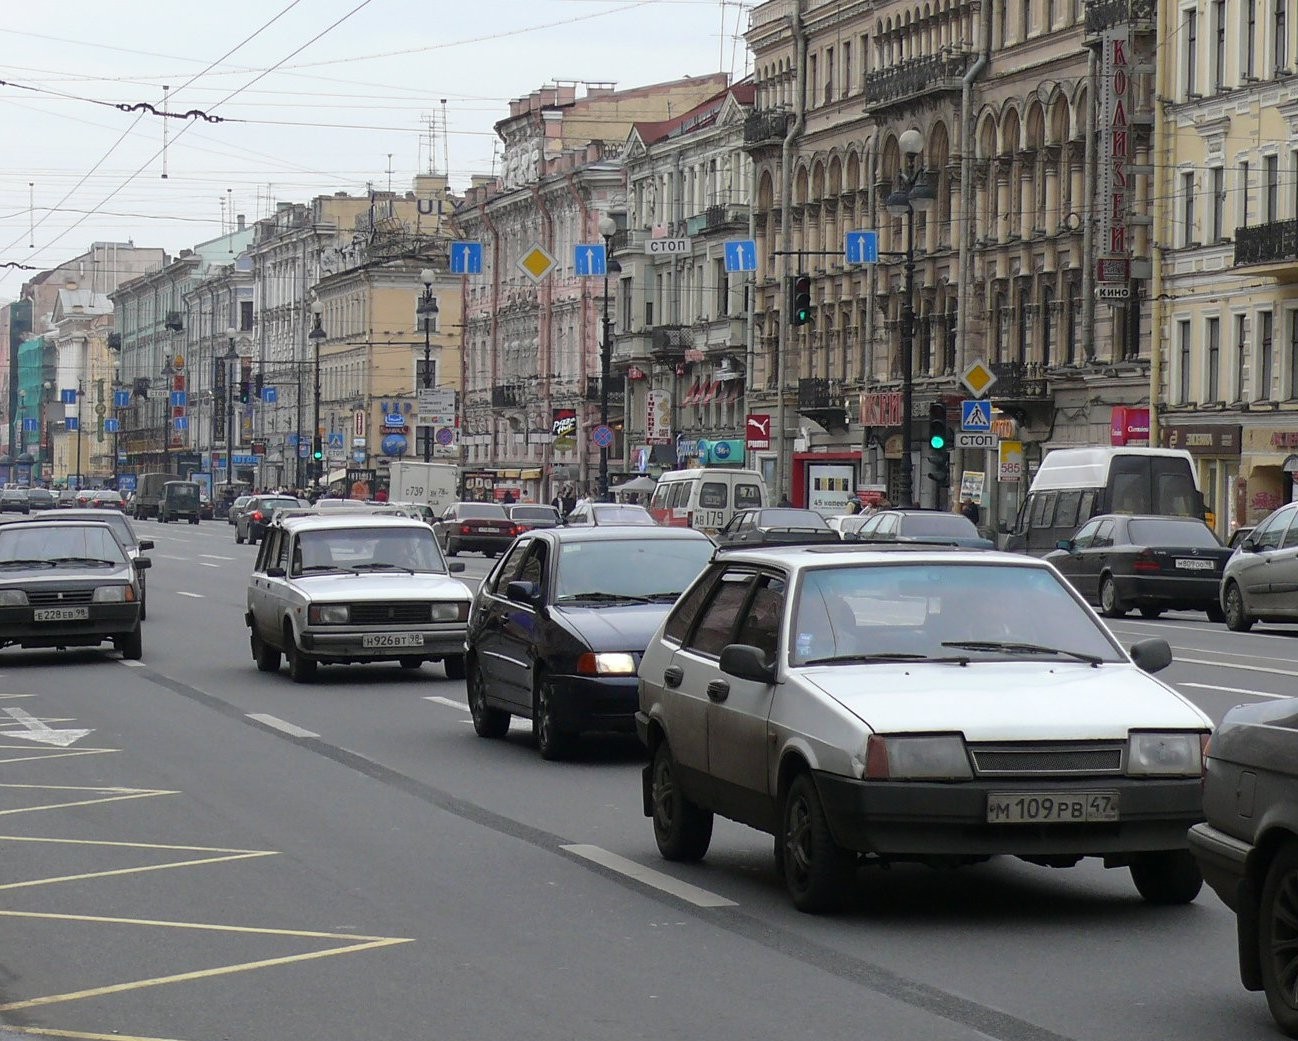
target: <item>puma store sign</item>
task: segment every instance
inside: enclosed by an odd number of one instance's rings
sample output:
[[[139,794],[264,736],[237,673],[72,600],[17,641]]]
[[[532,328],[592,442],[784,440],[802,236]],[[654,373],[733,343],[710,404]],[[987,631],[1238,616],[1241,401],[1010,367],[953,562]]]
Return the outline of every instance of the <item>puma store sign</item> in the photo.
[[[771,416],[767,414],[751,414],[747,414],[746,430],[746,448],[752,450],[765,450],[770,448],[770,434]]]

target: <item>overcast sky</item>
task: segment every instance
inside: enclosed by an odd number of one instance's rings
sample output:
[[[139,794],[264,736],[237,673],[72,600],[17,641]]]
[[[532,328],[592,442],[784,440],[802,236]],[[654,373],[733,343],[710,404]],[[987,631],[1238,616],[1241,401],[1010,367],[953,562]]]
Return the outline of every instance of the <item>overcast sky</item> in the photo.
[[[0,103],[0,260],[50,268],[101,241],[125,241],[177,251],[222,233],[223,211],[262,217],[279,201],[304,201],[325,191],[364,192],[367,182],[404,191],[429,164],[428,118],[445,123],[450,135],[438,135],[435,165],[461,190],[471,174],[493,172],[494,122],[506,115],[508,101],[553,80],[612,81],[624,88],[722,69],[741,77],[747,69],[742,34],[750,5],[716,0],[468,0],[229,0],[158,7],[152,0],[64,0],[55,7],[9,0],[0,27]],[[161,109],[165,84],[173,113],[197,109],[229,122],[169,119],[112,107],[148,103]],[[28,272],[0,267],[0,303],[14,298]],[[171,140],[163,151],[164,124]]]

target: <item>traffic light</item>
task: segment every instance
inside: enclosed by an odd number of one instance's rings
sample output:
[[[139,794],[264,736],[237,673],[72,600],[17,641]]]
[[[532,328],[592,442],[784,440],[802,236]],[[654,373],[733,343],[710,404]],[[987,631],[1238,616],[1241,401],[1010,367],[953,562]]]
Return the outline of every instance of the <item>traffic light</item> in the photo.
[[[322,438],[318,435],[314,438],[313,445],[313,453],[312,458],[318,463],[323,459]]]
[[[264,386],[264,381],[263,374],[259,372],[254,376],[254,391],[256,397],[259,401],[262,397]]]
[[[811,292],[811,277],[806,274],[797,274],[793,280],[791,310],[791,325],[800,326],[810,323],[813,319]]]
[[[935,482],[939,490],[946,488],[950,482],[950,470],[949,455],[953,445],[953,436],[951,428],[947,421],[946,406],[940,402],[933,402],[929,408],[928,441],[928,477]]]
[[[239,384],[239,402],[242,404],[248,404],[250,400],[250,381],[247,379],[242,379]]]

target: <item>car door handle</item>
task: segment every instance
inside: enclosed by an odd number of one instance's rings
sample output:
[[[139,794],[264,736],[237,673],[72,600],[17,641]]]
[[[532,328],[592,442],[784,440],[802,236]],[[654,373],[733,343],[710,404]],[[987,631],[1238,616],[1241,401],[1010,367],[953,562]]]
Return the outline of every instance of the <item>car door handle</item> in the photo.
[[[710,681],[706,689],[709,700],[717,703],[724,702],[728,697],[730,689],[728,681],[721,679]]]
[[[667,687],[674,688],[679,687],[684,677],[683,669],[678,666],[670,666],[664,670],[663,679],[664,683]]]

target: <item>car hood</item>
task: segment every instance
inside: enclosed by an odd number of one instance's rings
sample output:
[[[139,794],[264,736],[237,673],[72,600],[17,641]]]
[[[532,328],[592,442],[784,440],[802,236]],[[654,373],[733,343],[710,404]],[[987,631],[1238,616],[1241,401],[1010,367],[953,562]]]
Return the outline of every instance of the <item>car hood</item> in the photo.
[[[644,651],[654,633],[674,605],[670,603],[654,604],[601,605],[596,607],[553,606],[549,609],[551,617],[562,624],[589,646],[592,651]]]
[[[470,600],[471,595],[467,587],[459,580],[448,576],[431,574],[412,575],[406,571],[381,574],[340,574],[334,573],[304,576],[292,580],[314,602],[374,601],[435,599]]]
[[[965,667],[955,664],[888,664],[821,666],[801,670],[803,678],[858,716],[877,733],[960,731],[970,741],[1125,739],[1129,729],[1211,729],[1211,720],[1173,690],[1129,663],[1106,664],[1095,668],[1080,662],[974,662]]]

